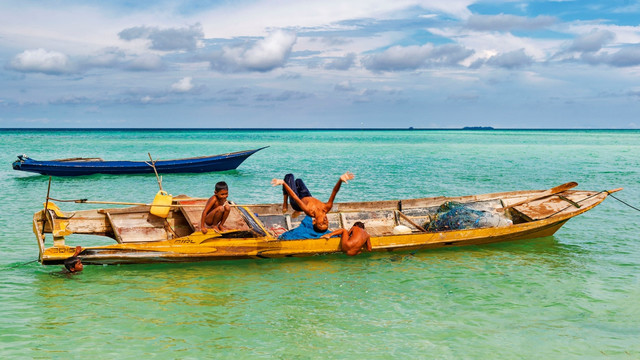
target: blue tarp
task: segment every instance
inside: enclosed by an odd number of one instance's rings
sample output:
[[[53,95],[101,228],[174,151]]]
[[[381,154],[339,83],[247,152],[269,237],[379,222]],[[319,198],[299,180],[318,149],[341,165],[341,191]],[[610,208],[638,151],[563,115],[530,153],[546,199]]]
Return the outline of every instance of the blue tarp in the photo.
[[[313,227],[312,219],[310,216],[306,216],[302,221],[299,226],[280,235],[277,239],[284,240],[311,239],[321,238],[319,237],[330,232],[329,230],[322,232],[317,232]]]

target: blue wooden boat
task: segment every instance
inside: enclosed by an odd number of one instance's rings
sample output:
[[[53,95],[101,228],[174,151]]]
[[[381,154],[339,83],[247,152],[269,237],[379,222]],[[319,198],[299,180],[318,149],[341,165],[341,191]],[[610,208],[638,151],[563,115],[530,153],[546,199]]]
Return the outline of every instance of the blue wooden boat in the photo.
[[[74,158],[43,161],[36,160],[24,155],[19,155],[17,160],[12,164],[14,170],[18,170],[38,173],[43,175],[60,176],[74,176],[96,174],[130,174],[153,173],[153,167],[146,161],[105,161],[99,158]],[[154,162],[158,173],[195,173],[234,170],[251,155],[267,147],[263,147],[258,149],[241,151],[217,155],[167,160],[158,160]]]

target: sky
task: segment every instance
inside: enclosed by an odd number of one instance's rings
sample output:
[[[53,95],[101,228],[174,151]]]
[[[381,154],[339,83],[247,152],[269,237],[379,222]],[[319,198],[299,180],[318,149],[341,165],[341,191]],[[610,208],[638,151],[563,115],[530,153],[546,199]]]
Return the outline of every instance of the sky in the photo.
[[[200,1],[133,0],[0,1],[0,128],[458,128],[468,126],[489,126],[497,128],[639,129],[640,125],[640,0],[512,0],[325,0],[321,1],[275,0]]]

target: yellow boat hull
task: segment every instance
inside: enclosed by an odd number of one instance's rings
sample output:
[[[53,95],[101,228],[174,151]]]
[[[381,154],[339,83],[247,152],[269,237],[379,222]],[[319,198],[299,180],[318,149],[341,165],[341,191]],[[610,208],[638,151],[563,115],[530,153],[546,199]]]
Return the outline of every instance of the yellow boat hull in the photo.
[[[300,257],[341,252],[339,237],[281,241],[267,228],[265,219],[282,215],[277,204],[248,206],[244,207],[244,214],[250,218],[248,222],[258,226],[252,230],[252,237],[228,237],[234,234],[245,234],[232,231],[220,234],[210,230],[207,235],[188,227],[189,216],[177,201],[167,219],[157,220],[142,207],[118,209],[84,210],[74,212],[72,216],[60,211],[55,204],[49,203],[50,208],[35,213],[33,224],[40,251],[39,261],[43,264],[59,264],[74,253],[76,244],[70,245],[66,243],[66,237],[71,234],[87,234],[102,235],[117,240],[115,244],[83,247],[80,257],[85,264],[150,263],[163,262],[184,262],[261,258]],[[387,228],[402,222],[402,217],[393,217],[389,214],[417,209],[451,200],[458,201],[492,201],[499,198],[501,206],[521,200],[534,192],[513,192],[452,198],[433,198],[392,201],[336,204],[331,215],[343,225],[359,217],[366,217],[371,225],[367,229],[372,232],[371,241],[373,252],[410,251],[456,246],[477,245],[551,236],[570,219],[587,211],[601,203],[609,192],[572,191],[565,191],[563,198],[569,202],[545,199],[513,209],[518,215],[519,222],[508,226],[434,232],[426,232],[416,229],[410,234],[393,235]],[[138,216],[140,224],[148,224],[151,218],[158,223],[147,228],[132,226],[126,228],[126,222],[138,221]],[[53,234],[53,245],[46,248],[45,234]],[[171,230],[162,235],[161,226]],[[388,225],[379,225],[386,221]]]

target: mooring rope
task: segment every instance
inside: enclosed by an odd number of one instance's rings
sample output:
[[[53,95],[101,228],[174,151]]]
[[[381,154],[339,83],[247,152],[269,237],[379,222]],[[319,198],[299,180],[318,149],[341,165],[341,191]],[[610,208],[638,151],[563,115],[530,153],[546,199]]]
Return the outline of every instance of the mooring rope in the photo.
[[[599,195],[605,192],[610,196],[615,199],[633,209],[637,211],[640,211],[640,209],[633,206],[620,199],[619,199],[607,191],[605,190],[599,192],[595,194],[582,199],[578,201],[575,203],[579,203]],[[571,207],[573,205],[570,205],[546,217],[545,218],[545,219],[553,216]]]
[[[17,264],[10,267],[11,268],[15,268],[27,265],[38,261],[38,259],[37,259],[23,263]]]
[[[615,199],[633,209],[637,211],[640,211],[640,209],[631,205],[624,201],[620,199],[619,199],[611,194],[608,195]]]

